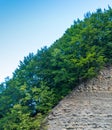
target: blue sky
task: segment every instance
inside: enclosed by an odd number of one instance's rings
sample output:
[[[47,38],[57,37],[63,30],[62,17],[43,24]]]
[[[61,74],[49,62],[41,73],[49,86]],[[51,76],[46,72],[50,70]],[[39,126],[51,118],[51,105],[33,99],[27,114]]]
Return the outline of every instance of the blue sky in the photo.
[[[69,28],[77,18],[83,19],[84,14],[89,11],[93,12],[98,8],[107,9],[107,8],[109,4],[112,8],[112,1],[110,0],[92,0],[94,1],[86,0],[0,0],[0,60],[0,82],[4,81],[4,77],[11,76],[13,71],[18,67],[20,59],[21,60],[23,60],[24,56],[26,56],[31,52],[36,53],[38,48],[39,49],[45,45],[49,46],[57,39],[61,37],[67,28]]]

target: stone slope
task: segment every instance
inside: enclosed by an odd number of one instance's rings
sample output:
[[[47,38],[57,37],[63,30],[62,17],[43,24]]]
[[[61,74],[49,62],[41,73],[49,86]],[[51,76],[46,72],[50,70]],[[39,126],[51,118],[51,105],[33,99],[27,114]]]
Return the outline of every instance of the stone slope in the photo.
[[[108,67],[110,68],[105,68],[104,70],[100,72],[99,76],[86,83],[83,83],[69,95],[62,100],[52,111],[49,115],[47,119],[48,123],[48,130],[112,130],[112,67]]]

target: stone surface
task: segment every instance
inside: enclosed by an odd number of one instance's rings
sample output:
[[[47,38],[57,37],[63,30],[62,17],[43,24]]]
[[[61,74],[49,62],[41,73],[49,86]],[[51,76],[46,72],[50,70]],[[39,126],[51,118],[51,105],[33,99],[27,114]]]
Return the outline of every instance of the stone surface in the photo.
[[[93,79],[92,80],[85,83],[82,83],[77,89],[73,90],[73,92],[64,98],[52,111],[49,115],[47,119],[48,123],[47,122],[48,128],[48,130],[112,130],[112,68],[110,67],[111,68],[106,68],[102,71],[100,73],[98,77]]]

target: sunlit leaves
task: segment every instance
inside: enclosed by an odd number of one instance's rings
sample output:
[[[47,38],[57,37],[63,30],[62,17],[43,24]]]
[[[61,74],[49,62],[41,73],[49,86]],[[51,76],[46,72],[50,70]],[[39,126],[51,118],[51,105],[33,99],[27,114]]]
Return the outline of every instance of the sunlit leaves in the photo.
[[[67,29],[63,36],[58,40],[56,40],[54,44],[48,48],[44,47],[38,50],[37,54],[30,53],[27,57],[24,57],[24,61],[20,61],[20,64],[13,74],[13,78],[7,80],[0,85],[0,130],[41,130],[42,123],[44,118],[55,105],[75,87],[82,82],[90,79],[98,74],[99,70],[103,68],[106,65],[112,65],[112,10],[110,6],[109,9],[103,11],[99,8],[96,13],[92,13],[88,12],[85,16],[84,20],[80,20],[74,21],[74,25]]]

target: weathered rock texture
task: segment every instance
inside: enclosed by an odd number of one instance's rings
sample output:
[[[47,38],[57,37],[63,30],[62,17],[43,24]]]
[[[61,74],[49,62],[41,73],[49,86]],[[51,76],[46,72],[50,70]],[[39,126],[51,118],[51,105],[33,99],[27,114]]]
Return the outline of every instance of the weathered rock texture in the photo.
[[[99,76],[96,78],[92,79],[92,80],[85,83],[83,83],[69,95],[62,100],[52,111],[48,117],[48,130],[112,130],[112,67],[109,67],[100,72]]]

